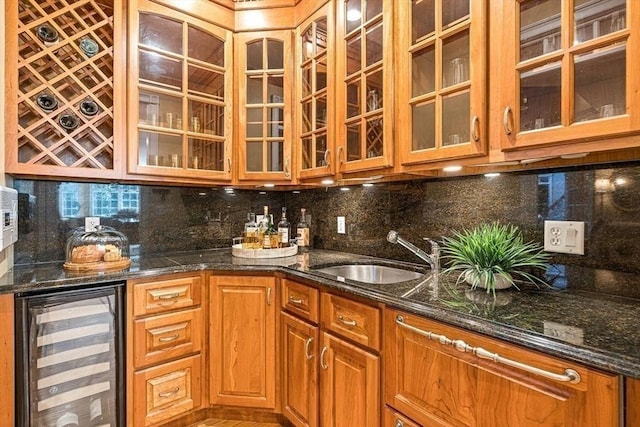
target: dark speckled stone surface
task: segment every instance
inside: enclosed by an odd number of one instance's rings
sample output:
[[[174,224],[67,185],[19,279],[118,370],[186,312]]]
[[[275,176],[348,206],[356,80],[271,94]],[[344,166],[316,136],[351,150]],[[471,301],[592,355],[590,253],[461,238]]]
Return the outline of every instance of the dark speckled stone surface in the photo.
[[[67,273],[62,268],[62,263],[51,263],[17,267],[0,278],[0,293],[17,293],[117,281],[136,277],[194,270],[212,269],[223,272],[282,272],[299,279],[366,298],[524,346],[615,373],[640,378],[640,330],[637,325],[640,314],[640,301],[582,290],[574,290],[573,281],[584,280],[597,287],[599,277],[606,277],[606,281],[614,281],[618,273],[606,271],[594,272],[588,269],[573,271],[570,277],[563,280],[564,289],[524,289],[520,292],[513,290],[501,291],[495,300],[483,292],[471,291],[464,285],[456,285],[452,277],[440,276],[436,286],[428,274],[422,279],[390,285],[371,285],[348,281],[338,281],[335,277],[315,272],[313,268],[346,263],[374,263],[398,266],[423,271],[424,267],[420,265],[341,252],[314,250],[292,257],[268,260],[257,260],[234,258],[228,249],[171,253],[160,256],[142,256],[134,258],[132,265],[127,271],[97,275]],[[549,331],[555,323],[570,326],[581,332],[569,336],[569,341],[563,341]]]

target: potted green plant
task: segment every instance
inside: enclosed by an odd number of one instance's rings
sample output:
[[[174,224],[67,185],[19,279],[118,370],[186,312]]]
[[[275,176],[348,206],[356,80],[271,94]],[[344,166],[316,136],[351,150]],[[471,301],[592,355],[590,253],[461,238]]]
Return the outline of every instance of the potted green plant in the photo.
[[[516,226],[495,222],[488,224],[482,224],[470,230],[454,231],[452,237],[443,237],[442,259],[450,261],[444,272],[460,271],[457,282],[465,281],[471,285],[472,289],[479,288],[485,288],[487,293],[506,288],[513,286],[519,289],[515,282],[514,277],[537,286],[549,286],[545,281],[532,274],[528,270],[546,268],[549,255],[543,252],[541,246],[535,242],[525,242],[521,233]]]

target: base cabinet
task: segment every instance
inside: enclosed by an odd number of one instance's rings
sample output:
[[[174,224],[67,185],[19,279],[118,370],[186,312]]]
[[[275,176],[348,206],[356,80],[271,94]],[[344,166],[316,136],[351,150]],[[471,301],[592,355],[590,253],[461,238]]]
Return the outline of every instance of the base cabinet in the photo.
[[[509,426],[550,426],[583,427],[616,426],[620,424],[619,377],[601,372],[446,325],[394,310],[385,312],[385,402],[417,422],[428,426],[474,426],[478,427]],[[556,380],[485,358],[480,358],[470,351],[461,350],[465,344],[470,347],[480,348],[505,358],[557,375]],[[572,370],[580,377],[575,381],[562,381],[563,377],[574,377]]]
[[[275,277],[245,276],[214,276],[210,280],[210,396],[212,405],[222,405],[272,409],[276,409],[278,401],[276,396],[277,360],[277,333],[276,316],[279,312]]]

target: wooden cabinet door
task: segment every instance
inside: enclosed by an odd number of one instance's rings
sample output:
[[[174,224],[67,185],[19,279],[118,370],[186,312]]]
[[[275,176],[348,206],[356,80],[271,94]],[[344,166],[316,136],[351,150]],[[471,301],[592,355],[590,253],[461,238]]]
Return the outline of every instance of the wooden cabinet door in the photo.
[[[211,180],[229,181],[231,176],[232,114],[233,81],[231,72],[232,56],[232,37],[230,31],[189,14],[165,7],[149,0],[137,0],[129,4],[129,50],[133,53],[129,58],[129,86],[128,107],[130,124],[129,128],[128,173],[172,177],[179,179],[195,181]],[[198,14],[218,17],[220,5],[202,5]]]
[[[210,373],[211,403],[215,405],[228,405],[274,409],[276,405],[276,378],[278,378],[276,361],[277,347],[276,315],[279,311],[275,277],[229,276],[212,276],[210,284]]]
[[[336,6],[336,132],[338,172],[344,173],[384,169],[393,166],[393,52],[392,33],[393,0],[370,1],[364,0],[338,0]]]
[[[282,405],[283,413],[291,423],[298,427],[317,427],[319,419],[318,400],[318,357],[319,353],[318,328],[288,314],[282,312]]]
[[[320,424],[324,427],[363,426],[372,427],[379,427],[381,418],[380,413],[380,362],[379,357],[333,336],[323,331],[322,338],[322,349],[320,353],[320,371],[321,391],[320,395],[321,409],[321,419]]]
[[[619,424],[619,377],[604,373],[449,326],[389,309],[385,314],[385,402],[421,424],[432,426],[471,426],[482,427],[505,426],[550,426],[583,427],[615,426]],[[466,345],[495,353],[504,358],[523,363],[557,375],[558,379],[550,379],[538,373],[533,373],[486,358],[480,358],[470,351],[464,351]],[[575,378],[573,371],[579,375],[579,382],[559,381]]]
[[[237,103],[237,120],[235,124],[237,133],[237,144],[235,152],[238,166],[237,177],[241,180],[256,180],[271,182],[283,181],[288,182],[292,180],[293,100],[294,95],[292,78],[293,68],[293,32],[289,30],[274,30],[270,31],[240,33],[234,34],[235,50],[235,63]]]
[[[447,0],[445,7],[438,2],[395,2],[395,58],[396,120],[395,135],[401,166],[486,154],[488,146],[486,135],[487,97],[487,1]]]
[[[493,124],[503,126],[501,145],[504,151],[539,148],[536,152],[539,156],[568,153],[548,148],[561,143],[572,142],[576,153],[607,150],[629,146],[638,146],[637,140],[620,143],[613,141],[586,142],[590,140],[636,133],[640,128],[640,75],[635,64],[640,53],[640,2],[630,1],[606,0],[599,1],[571,0],[563,2],[551,0],[504,0],[501,31],[504,31],[500,57],[502,70],[501,86],[503,91],[502,122]]]

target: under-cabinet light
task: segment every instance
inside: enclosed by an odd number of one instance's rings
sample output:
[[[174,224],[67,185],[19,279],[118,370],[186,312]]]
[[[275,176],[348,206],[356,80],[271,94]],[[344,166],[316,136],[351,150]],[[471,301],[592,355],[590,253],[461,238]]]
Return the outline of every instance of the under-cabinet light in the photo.
[[[495,177],[500,176],[500,173],[498,172],[495,172],[491,173],[487,173],[483,175],[488,178],[492,178]]]
[[[321,184],[326,185],[331,185],[335,182],[334,181],[333,179],[325,179],[321,181]]]
[[[462,166],[456,165],[451,165],[453,166],[448,166],[443,168],[443,171],[446,172],[457,172],[461,170],[462,170]]]

